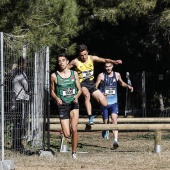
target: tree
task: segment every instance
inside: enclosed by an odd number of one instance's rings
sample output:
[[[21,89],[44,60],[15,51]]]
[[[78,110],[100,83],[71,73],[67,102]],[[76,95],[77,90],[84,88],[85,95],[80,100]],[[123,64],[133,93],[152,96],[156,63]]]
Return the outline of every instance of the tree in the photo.
[[[86,43],[90,47],[90,51],[96,53],[100,56],[108,56],[114,58],[121,58],[123,61],[123,72],[127,71],[134,72],[143,71],[148,71],[153,73],[153,75],[157,75],[156,79],[158,82],[158,74],[168,74],[170,69],[170,47],[169,49],[170,21],[169,17],[170,15],[170,0],[123,0],[109,0],[105,1],[91,0],[78,0],[78,3],[81,7],[80,22],[83,27],[80,34],[83,36],[76,38],[77,41]],[[159,91],[160,95],[164,94],[163,97],[168,95],[170,99],[170,90],[167,88],[169,83],[164,80],[165,88],[163,88],[163,91]],[[155,89],[152,89],[153,93],[158,91],[159,86],[155,86]],[[101,66],[98,67],[100,73],[100,69],[101,71]],[[151,98],[151,96],[147,99]]]
[[[0,8],[3,9],[1,15],[1,20],[0,29],[6,33],[9,33],[27,40],[31,42],[42,46],[47,45],[51,48],[52,53],[58,53],[62,50],[66,50],[66,53],[70,54],[74,54],[75,48],[76,43],[73,43],[72,40],[78,33],[79,28],[77,24],[79,23],[77,18],[78,14],[78,7],[75,0],[61,0],[63,1],[57,0],[36,0],[31,1],[27,0],[23,1],[24,0],[7,0],[0,3]]]

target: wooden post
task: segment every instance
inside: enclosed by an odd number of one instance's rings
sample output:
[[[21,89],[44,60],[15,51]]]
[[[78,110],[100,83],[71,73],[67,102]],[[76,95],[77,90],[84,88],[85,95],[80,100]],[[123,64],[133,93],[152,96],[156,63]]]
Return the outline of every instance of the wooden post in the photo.
[[[155,150],[154,148],[155,152],[156,153],[160,153],[161,151],[161,130],[156,130],[155,133]]]
[[[61,137],[61,141],[60,152],[68,152],[68,149],[67,140],[64,136],[63,134]]]

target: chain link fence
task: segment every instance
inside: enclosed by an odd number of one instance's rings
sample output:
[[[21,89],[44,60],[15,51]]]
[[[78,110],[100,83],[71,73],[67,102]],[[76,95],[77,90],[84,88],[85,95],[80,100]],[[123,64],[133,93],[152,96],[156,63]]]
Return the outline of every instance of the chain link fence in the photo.
[[[1,149],[0,153],[1,157],[1,161],[3,162],[5,158],[10,159],[12,154],[27,154],[44,150],[46,146],[45,146],[48,140],[45,133],[45,129],[46,119],[48,115],[49,107],[49,47],[39,47],[24,40],[1,32],[0,35],[0,58],[1,62],[0,67],[1,82],[0,91],[0,134],[0,145]],[[21,97],[21,94],[24,94],[24,98]],[[26,60],[26,63],[21,62]],[[21,90],[19,92],[19,86]],[[18,89],[19,93],[16,93]]]

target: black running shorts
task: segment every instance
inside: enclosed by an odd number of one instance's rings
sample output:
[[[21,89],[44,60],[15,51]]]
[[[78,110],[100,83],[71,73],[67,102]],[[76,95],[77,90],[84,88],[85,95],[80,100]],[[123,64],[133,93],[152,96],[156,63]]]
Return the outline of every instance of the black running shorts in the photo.
[[[75,109],[79,109],[79,104],[78,103],[76,104],[73,102],[70,103],[70,104],[63,101],[61,102],[63,102],[62,105],[58,105],[57,109],[58,109],[59,118],[62,119],[69,119],[70,117],[70,112]]]
[[[89,91],[91,94],[95,91],[98,90],[95,85],[93,80],[85,79],[87,80],[82,81],[81,83],[81,87],[86,87]]]

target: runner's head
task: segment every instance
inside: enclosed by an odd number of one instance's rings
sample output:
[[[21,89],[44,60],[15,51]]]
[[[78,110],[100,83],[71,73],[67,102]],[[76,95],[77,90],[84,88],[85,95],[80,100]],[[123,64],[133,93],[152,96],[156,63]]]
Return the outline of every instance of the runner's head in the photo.
[[[84,44],[82,44],[78,46],[78,50],[79,56],[82,62],[86,62],[88,58],[88,49],[86,45]]]
[[[60,53],[57,57],[57,61],[59,68],[63,70],[64,69],[66,68],[69,62],[69,61],[66,54],[64,53]]]
[[[105,63],[105,69],[108,74],[110,74],[111,73],[114,66],[112,63]]]

